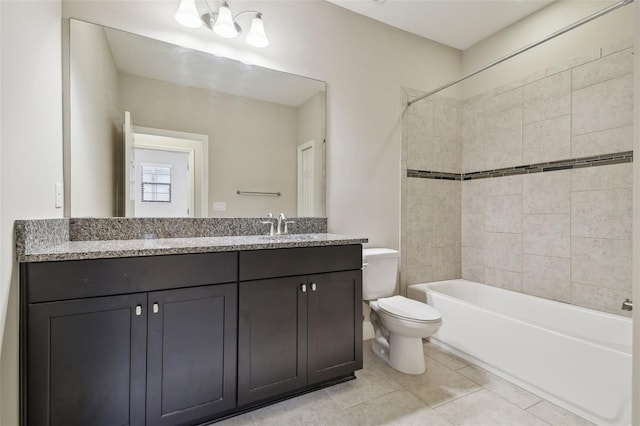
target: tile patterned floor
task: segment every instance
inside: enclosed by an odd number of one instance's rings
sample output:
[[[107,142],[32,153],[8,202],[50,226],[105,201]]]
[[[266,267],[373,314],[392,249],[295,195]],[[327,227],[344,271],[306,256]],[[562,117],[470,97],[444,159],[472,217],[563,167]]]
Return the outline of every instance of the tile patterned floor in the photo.
[[[509,382],[471,364],[429,343],[424,343],[427,373],[417,376],[406,375],[393,370],[370,351],[371,342],[364,342],[364,368],[356,373],[357,379],[317,391],[223,421],[217,424],[227,426],[256,425],[349,425],[467,425],[482,426],[505,425],[539,425],[580,426],[593,424]]]

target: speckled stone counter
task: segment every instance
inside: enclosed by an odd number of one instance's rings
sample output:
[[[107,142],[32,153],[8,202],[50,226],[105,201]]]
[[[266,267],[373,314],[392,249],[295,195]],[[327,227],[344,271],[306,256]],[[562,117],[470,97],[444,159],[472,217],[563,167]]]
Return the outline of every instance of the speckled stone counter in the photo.
[[[326,233],[326,218],[295,218],[298,232],[303,231],[308,232],[277,236],[258,235],[268,229],[260,229],[260,218],[242,219],[138,219],[115,218],[111,219],[52,219],[15,221],[16,243],[16,257],[19,262],[38,262],[126,257],[216,252],[284,248],[323,246],[367,243],[367,239]]]
[[[73,241],[72,241],[18,255],[18,262],[36,262],[93,259],[178,254],[216,252],[267,249],[340,245],[366,243],[367,238],[356,238],[333,234],[297,234],[281,236],[236,236],[214,237],[149,239],[137,240]]]

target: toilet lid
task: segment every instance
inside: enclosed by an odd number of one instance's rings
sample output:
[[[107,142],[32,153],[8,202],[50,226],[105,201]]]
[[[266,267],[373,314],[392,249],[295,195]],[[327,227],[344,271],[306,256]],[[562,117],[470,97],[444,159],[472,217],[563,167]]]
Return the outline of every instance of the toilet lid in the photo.
[[[390,315],[400,318],[412,321],[427,322],[439,321],[441,318],[440,312],[427,304],[401,296],[391,296],[393,297],[383,298],[377,300],[378,307]]]

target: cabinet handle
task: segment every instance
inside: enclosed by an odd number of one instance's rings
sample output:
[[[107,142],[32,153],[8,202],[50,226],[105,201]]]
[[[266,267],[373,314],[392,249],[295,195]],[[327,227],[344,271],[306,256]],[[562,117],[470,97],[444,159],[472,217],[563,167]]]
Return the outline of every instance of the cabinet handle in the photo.
[[[315,292],[316,290],[316,283],[311,283],[311,290]]]
[[[306,284],[301,284],[301,290],[303,293],[307,291],[307,287]]]
[[[154,303],[153,306],[153,314],[158,313],[159,309],[159,307],[158,303]]]
[[[142,312],[142,308],[141,305],[137,305],[135,309],[135,314],[136,316],[140,316]]]

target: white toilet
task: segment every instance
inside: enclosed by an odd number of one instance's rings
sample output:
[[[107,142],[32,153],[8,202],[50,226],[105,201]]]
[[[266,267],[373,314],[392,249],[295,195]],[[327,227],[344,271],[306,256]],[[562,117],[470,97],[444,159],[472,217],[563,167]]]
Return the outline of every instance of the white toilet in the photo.
[[[436,309],[424,303],[401,296],[391,296],[395,293],[399,251],[385,248],[364,248],[363,253],[363,300],[367,302],[371,308],[371,320],[375,333],[375,340],[371,350],[382,358],[392,367],[399,371],[409,374],[424,374],[425,368],[422,339],[430,336],[441,327],[441,315]]]

